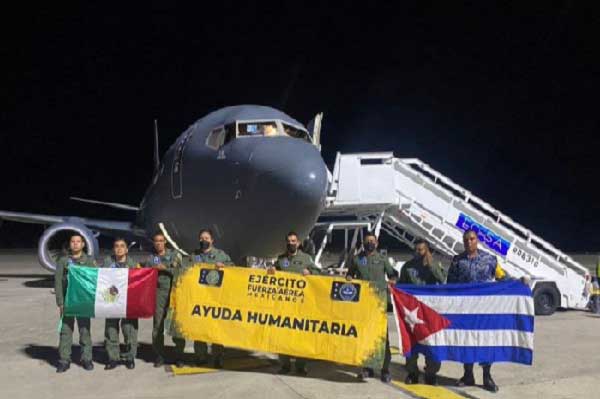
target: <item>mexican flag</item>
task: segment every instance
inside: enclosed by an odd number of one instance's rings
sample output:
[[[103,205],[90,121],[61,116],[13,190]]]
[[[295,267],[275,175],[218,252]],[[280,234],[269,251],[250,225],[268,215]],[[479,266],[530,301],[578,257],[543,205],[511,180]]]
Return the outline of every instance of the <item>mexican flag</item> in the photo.
[[[155,307],[157,279],[157,270],[153,268],[100,268],[71,265],[68,271],[68,283],[64,309],[64,316],[71,316],[97,318],[148,318],[153,316]]]

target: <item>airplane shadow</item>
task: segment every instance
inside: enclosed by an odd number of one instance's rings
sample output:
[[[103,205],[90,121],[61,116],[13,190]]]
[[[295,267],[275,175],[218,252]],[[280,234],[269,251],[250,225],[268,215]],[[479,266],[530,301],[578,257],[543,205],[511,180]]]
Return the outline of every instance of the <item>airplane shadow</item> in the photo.
[[[34,280],[29,280],[22,283],[23,286],[30,288],[54,288],[54,276],[46,274],[0,274],[0,281],[8,281],[8,279],[36,279]]]
[[[6,273],[4,274],[0,273],[0,278],[49,278],[53,279],[55,277],[52,275],[42,273],[24,274],[20,274],[12,273],[14,274]]]
[[[54,286],[54,278],[52,277],[47,277],[42,279],[26,281],[22,283],[22,285],[28,288],[53,288]]]

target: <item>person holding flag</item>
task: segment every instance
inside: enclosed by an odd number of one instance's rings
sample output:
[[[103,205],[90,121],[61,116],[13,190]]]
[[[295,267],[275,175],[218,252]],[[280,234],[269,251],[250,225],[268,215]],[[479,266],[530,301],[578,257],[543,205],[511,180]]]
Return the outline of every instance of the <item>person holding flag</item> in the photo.
[[[534,308],[531,290],[523,277],[519,280],[512,278],[500,268],[495,256],[478,250],[478,232],[470,230],[465,232],[463,238],[465,251],[454,257],[448,272],[447,285],[432,285],[398,284],[391,290],[399,337],[399,346],[407,359],[414,353],[422,353],[428,358],[440,362],[446,360],[464,363],[464,376],[457,381],[458,386],[474,386],[473,364],[478,361],[483,368],[483,387],[492,393],[499,390],[491,375],[491,364],[495,362],[510,362],[531,365],[533,358],[534,320]]]
[[[447,283],[461,283],[492,282],[504,277],[505,274],[499,266],[496,257],[483,251],[478,250],[479,239],[476,231],[472,230],[466,230],[463,235],[464,252],[455,256],[452,260],[448,273]],[[494,381],[491,375],[491,363],[481,363],[483,370],[483,384],[485,389],[492,392],[497,392],[499,388]],[[457,382],[457,386],[474,386],[475,382],[472,363],[464,363],[464,375]]]
[[[363,244],[363,250],[352,258],[346,277],[347,280],[358,279],[371,281],[379,290],[387,290],[386,276],[392,283],[397,277],[397,272],[392,266],[387,258],[377,251],[378,243],[377,237],[372,232],[368,232],[364,235]],[[380,377],[382,382],[388,383],[392,380],[389,368],[391,360],[391,354],[389,342],[389,338],[386,334],[385,352],[383,364]],[[357,377],[361,380],[374,376],[374,371],[370,368],[363,368]]]
[[[435,264],[433,258],[428,242],[418,238],[415,242],[415,256],[403,265],[398,282],[400,284],[427,285],[444,284],[446,278],[444,269],[439,265]],[[418,359],[418,353],[414,353],[406,358],[406,367],[408,374],[405,380],[405,384],[419,384],[419,372],[417,363]],[[426,384],[433,385],[437,385],[437,373],[441,367],[441,363],[426,355],[425,380]]]
[[[74,325],[76,319],[79,332],[79,336],[81,349],[81,364],[84,369],[88,371],[93,370],[92,355],[92,344],[90,326],[90,318],[84,317],[78,317],[64,316],[64,305],[67,288],[67,276],[70,265],[75,265],[91,267],[96,267],[96,262],[84,252],[85,246],[85,240],[81,234],[75,233],[70,236],[69,245],[69,251],[67,255],[59,257],[54,277],[56,304],[57,304],[61,321],[58,350],[59,354],[59,360],[56,371],[58,373],[62,373],[66,371],[70,368]]]
[[[119,324],[122,331],[127,350],[122,356],[127,369],[134,369],[138,343],[137,339],[138,335],[138,319],[118,318],[105,318],[105,346],[108,357],[108,362],[105,366],[104,370],[111,370],[117,367],[121,357],[120,351],[119,328]],[[136,268],[140,266],[128,256],[128,245],[123,238],[116,238],[113,243],[113,255],[106,257],[102,267],[107,268]]]

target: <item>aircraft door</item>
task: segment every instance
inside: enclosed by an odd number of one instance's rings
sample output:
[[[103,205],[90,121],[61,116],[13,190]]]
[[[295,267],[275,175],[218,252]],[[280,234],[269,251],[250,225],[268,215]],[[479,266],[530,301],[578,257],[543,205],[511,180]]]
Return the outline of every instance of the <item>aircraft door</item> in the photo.
[[[311,134],[312,142],[320,151],[321,147],[320,141],[321,131],[321,126],[323,115],[323,113],[318,113],[307,125],[308,132]]]
[[[177,145],[173,158],[171,177],[172,187],[172,198],[177,199],[182,198],[183,192],[182,167],[183,169],[183,157],[185,146],[190,138],[193,132],[193,128],[190,128],[183,136]]]

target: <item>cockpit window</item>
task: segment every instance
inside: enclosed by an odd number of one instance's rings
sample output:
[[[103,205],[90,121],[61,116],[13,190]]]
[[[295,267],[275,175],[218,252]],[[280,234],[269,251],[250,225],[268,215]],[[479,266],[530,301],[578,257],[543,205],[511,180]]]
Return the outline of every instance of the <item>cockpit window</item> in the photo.
[[[225,135],[225,129],[222,127],[221,127],[214,129],[208,136],[206,141],[206,145],[211,148],[215,150],[217,150],[223,143],[223,142]]]
[[[256,122],[238,123],[238,130],[239,136],[275,136],[279,135],[279,134],[276,122],[267,121],[265,122]]]
[[[284,136],[301,139],[306,141],[311,142],[311,138],[304,129],[290,125],[279,120],[255,120],[251,121],[238,121],[214,129],[208,136],[206,140],[206,145],[215,150],[235,139],[237,137],[267,137]]]
[[[225,126],[225,138],[223,144],[227,144],[228,143],[236,137],[236,127],[234,123],[226,125]]]
[[[282,123],[285,135],[296,138],[299,138],[310,142],[310,139],[306,131],[302,130],[290,125],[283,123]]]

